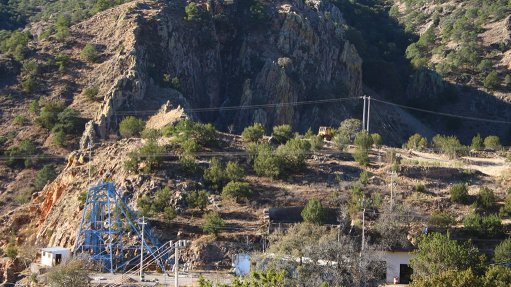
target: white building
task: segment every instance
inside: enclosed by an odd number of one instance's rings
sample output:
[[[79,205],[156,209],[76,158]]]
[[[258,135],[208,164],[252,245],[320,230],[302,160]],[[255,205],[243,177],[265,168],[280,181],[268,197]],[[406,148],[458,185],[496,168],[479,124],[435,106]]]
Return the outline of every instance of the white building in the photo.
[[[67,261],[71,258],[71,253],[69,249],[60,247],[47,247],[49,248],[45,248],[41,249],[41,265],[51,267],[58,265]]]
[[[394,278],[398,278],[396,283],[405,284],[410,283],[410,279],[413,271],[410,267],[410,261],[413,257],[412,253],[408,251],[385,251],[386,273],[386,283],[394,283]]]

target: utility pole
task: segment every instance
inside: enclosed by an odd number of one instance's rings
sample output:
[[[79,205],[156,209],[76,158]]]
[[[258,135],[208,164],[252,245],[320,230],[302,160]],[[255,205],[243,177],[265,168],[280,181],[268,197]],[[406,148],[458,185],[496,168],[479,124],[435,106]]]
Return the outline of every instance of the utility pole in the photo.
[[[362,129],[364,130],[366,126],[366,95],[364,95],[363,98],[363,116]]]
[[[371,98],[369,95],[368,100],[367,116],[367,127],[366,129],[369,134],[370,120],[370,108]]]
[[[394,177],[397,173],[393,170],[393,171],[387,173],[391,175],[390,192],[390,207],[391,211],[393,210],[394,202],[394,189],[393,191],[394,183]]]
[[[143,264],[144,245],[144,241],[145,225],[147,224],[145,220],[145,219],[144,215],[142,218],[142,222],[139,222],[140,225],[142,225],[141,245],[140,264],[140,281],[142,282],[144,281]]]

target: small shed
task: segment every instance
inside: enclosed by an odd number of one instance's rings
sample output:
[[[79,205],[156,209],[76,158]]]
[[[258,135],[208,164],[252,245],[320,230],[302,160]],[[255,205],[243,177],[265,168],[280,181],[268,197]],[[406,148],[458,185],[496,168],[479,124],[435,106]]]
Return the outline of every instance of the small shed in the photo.
[[[411,276],[413,272],[410,266],[410,261],[413,257],[412,252],[407,250],[395,250],[391,251],[385,251],[386,275],[386,282],[389,283],[409,284],[411,281]],[[395,278],[397,282],[393,282]]]
[[[51,267],[58,265],[67,261],[71,258],[71,253],[69,249],[61,247],[49,247],[47,248],[42,248],[41,251],[41,265]]]

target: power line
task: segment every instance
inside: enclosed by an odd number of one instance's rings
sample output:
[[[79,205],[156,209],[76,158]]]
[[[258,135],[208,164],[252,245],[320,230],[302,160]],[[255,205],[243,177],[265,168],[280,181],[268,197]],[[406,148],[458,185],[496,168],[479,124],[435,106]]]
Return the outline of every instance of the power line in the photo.
[[[505,124],[511,124],[511,121],[493,120],[491,119],[474,117],[459,115],[447,113],[428,110],[404,105],[390,102],[374,98],[371,100],[389,105],[396,106],[401,108],[413,110],[422,112],[449,117],[478,121],[494,123]]]
[[[185,112],[194,113],[205,112],[222,111],[243,110],[261,108],[283,107],[288,106],[295,106],[316,104],[333,103],[349,100],[357,100],[362,98],[360,97],[347,97],[343,98],[334,98],[319,100],[304,101],[286,102],[252,105],[243,105],[220,107],[196,108],[184,109]],[[116,115],[135,115],[153,114],[158,112],[158,110],[135,110],[131,111],[117,111],[113,113]]]

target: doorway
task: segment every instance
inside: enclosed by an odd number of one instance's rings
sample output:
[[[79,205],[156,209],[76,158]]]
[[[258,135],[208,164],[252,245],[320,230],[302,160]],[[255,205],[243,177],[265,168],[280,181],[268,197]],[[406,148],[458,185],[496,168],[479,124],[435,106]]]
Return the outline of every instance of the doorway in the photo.
[[[413,273],[413,269],[407,264],[400,264],[400,270],[399,283],[402,284],[409,284],[411,281],[411,277]]]
[[[59,265],[61,263],[62,259],[62,254],[55,254],[55,265]]]

